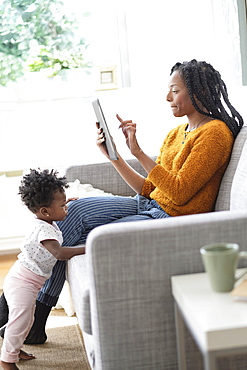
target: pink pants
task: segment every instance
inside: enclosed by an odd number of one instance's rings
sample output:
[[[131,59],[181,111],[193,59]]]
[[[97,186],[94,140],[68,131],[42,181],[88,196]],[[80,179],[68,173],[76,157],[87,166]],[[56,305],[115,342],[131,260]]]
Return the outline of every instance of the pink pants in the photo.
[[[43,285],[46,279],[32,272],[20,264],[17,260],[10,270],[4,281],[3,289],[9,308],[9,319],[5,330],[4,339],[1,351],[1,360],[6,362],[13,363],[17,362],[19,359],[19,352],[32,326],[34,319],[34,313],[36,300],[38,292]]]

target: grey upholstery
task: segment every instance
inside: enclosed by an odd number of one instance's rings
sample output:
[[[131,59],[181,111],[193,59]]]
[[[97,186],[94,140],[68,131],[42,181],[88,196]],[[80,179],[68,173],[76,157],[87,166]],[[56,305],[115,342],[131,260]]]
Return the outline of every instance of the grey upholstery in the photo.
[[[246,192],[247,184],[247,163],[246,159],[247,155],[247,141],[246,141],[242,151],[242,154],[240,160],[239,159],[237,170],[233,179],[231,190],[231,194],[230,209],[232,210],[247,209],[247,190]]]
[[[247,209],[229,211],[232,181],[234,177],[239,176],[242,166],[237,166],[247,135],[247,127],[244,127],[235,142],[231,159],[221,185],[216,206],[216,212],[178,217],[160,220],[146,221],[101,226],[90,233],[86,245],[86,256],[76,256],[67,263],[67,278],[70,284],[76,312],[83,335],[88,356],[92,369],[119,370],[145,369],[150,370],[178,370],[174,318],[170,278],[173,275],[202,272],[203,268],[199,250],[202,245],[218,241],[237,242],[241,250],[246,249],[247,231]],[[128,189],[110,163],[106,164],[72,167],[67,172],[69,182],[79,178],[82,182],[91,183],[97,187],[116,194],[130,195]],[[243,355],[218,359],[219,370],[241,370],[247,368],[247,357]],[[188,333],[187,347],[188,363],[188,370],[202,370],[201,356]],[[243,151],[244,158],[240,160],[247,162],[247,151]]]
[[[247,137],[247,127],[243,127],[240,133],[237,137],[235,141],[231,157],[231,159],[223,177],[221,184],[220,189],[216,203],[215,209],[216,211],[220,210],[221,211],[230,209],[230,200],[232,183],[241,153]]]
[[[66,176],[68,181],[73,181],[76,179],[80,180],[81,183],[88,183],[92,184],[94,188],[103,189],[105,192],[115,194],[113,195],[133,196],[135,193],[126,183],[117,172],[113,166],[109,163],[98,163],[96,164],[92,164],[81,166],[72,166],[68,168],[66,172]],[[140,173],[144,176],[146,176],[146,173],[140,163],[133,159],[127,161],[131,167],[133,167],[136,171]]]

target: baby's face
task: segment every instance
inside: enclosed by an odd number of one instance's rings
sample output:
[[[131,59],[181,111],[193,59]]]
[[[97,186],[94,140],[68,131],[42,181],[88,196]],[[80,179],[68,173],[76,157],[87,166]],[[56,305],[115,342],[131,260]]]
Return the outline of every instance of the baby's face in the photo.
[[[50,206],[51,207],[47,207],[47,210],[49,214],[49,219],[52,221],[60,221],[64,220],[67,215],[68,211],[68,208],[66,204],[66,197],[65,192],[60,190],[56,190],[54,193],[54,198]]]

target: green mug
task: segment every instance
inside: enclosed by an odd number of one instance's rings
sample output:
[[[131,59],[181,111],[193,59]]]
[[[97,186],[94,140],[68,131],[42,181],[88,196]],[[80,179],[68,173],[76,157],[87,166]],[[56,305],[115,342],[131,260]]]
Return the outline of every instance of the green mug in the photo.
[[[212,290],[216,292],[229,292],[233,289],[235,282],[241,278],[247,271],[247,270],[243,272],[240,276],[235,277],[238,261],[241,257],[247,259],[247,252],[239,252],[239,245],[234,243],[217,243],[204,246],[200,248],[200,252],[202,256],[203,263],[205,270],[208,274]]]

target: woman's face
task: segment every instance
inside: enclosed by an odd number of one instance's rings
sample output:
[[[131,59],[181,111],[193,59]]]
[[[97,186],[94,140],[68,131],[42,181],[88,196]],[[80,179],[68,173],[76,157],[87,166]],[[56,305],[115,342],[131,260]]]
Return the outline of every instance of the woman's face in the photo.
[[[189,94],[186,86],[183,80],[180,76],[178,71],[174,71],[170,77],[168,88],[168,93],[166,98],[169,103],[172,110],[173,115],[176,117],[181,117],[187,115],[188,117],[194,113],[196,112],[196,110],[193,105],[189,96]]]

